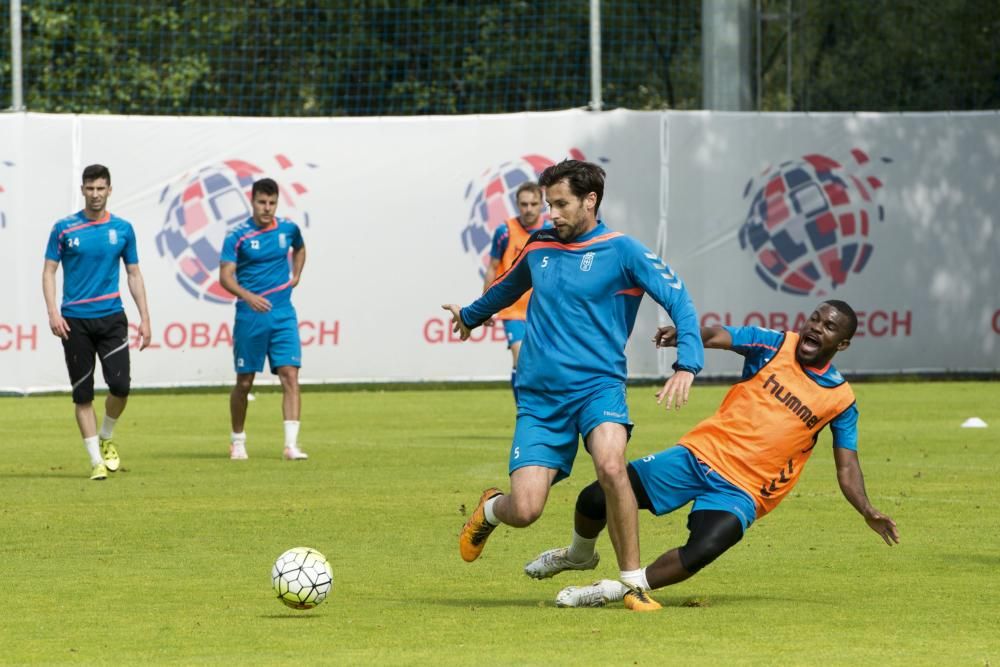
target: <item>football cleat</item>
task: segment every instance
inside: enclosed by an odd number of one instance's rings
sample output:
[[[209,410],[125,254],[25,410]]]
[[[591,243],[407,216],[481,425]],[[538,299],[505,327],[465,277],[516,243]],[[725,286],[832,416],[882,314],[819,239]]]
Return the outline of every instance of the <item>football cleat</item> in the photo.
[[[630,590],[626,585],[618,581],[604,579],[587,586],[572,586],[565,588],[559,592],[556,598],[556,604],[560,607],[604,607],[607,603],[622,600],[625,593]]]
[[[459,543],[461,557],[467,562],[471,562],[477,559],[483,550],[486,540],[496,527],[486,520],[484,507],[486,502],[492,498],[503,494],[498,488],[489,488],[483,492],[477,506],[469,520],[465,523],[460,534]]]
[[[99,439],[100,450],[103,460],[105,466],[109,472],[116,472],[120,466],[120,458],[116,448],[111,438],[105,439]]]
[[[95,481],[106,480],[108,475],[108,470],[105,463],[101,462],[93,466],[91,475],[90,479]]]
[[[237,442],[233,441],[230,446],[230,460],[246,460],[248,457],[244,442]]]
[[[289,446],[284,448],[283,458],[286,460],[304,460],[308,459],[308,454],[301,450],[296,446]]]
[[[547,550],[525,566],[524,571],[527,576],[536,579],[543,579],[552,577],[565,570],[593,570],[601,560],[599,554],[595,551],[590,558],[583,562],[574,562],[568,558],[569,547],[564,547]]]
[[[623,601],[626,608],[635,611],[656,611],[663,607],[649,595],[649,592],[633,586],[626,585],[628,588],[623,597]]]

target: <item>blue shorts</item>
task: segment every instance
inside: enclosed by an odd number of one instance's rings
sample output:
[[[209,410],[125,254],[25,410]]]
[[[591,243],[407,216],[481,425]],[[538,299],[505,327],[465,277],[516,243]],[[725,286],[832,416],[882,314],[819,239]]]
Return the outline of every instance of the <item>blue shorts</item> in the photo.
[[[521,388],[518,393],[518,412],[509,461],[509,472],[528,466],[538,466],[558,470],[554,483],[569,476],[577,453],[580,436],[586,437],[595,427],[605,422],[622,423],[630,435],[632,427],[629,416],[624,382],[613,380],[588,390],[573,392],[542,392]]]
[[[512,347],[515,343],[520,343],[524,338],[526,334],[526,320],[501,320],[506,335],[508,348]]]
[[[276,369],[282,366],[301,367],[301,345],[296,312],[294,308],[289,307],[264,313],[237,311],[233,333],[235,370],[237,374],[254,373],[263,371],[266,356],[272,373],[276,373]]]
[[[756,505],[750,494],[724,479],[707,465],[699,460],[685,447],[678,445],[661,452],[630,462],[638,474],[652,505],[652,512],[658,516],[671,512],[695,500],[691,511],[706,510],[722,510],[735,515],[740,521],[745,532],[756,518]]]

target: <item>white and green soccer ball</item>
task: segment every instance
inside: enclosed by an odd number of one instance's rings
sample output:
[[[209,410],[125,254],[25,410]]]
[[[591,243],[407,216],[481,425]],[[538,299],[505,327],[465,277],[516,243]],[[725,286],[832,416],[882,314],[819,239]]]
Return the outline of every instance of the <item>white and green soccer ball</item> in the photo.
[[[281,554],[277,559],[272,569],[272,583],[273,589],[279,600],[289,607],[302,610],[314,608],[325,599],[332,589],[333,579],[331,567],[323,554],[314,549],[306,547],[296,547]]]

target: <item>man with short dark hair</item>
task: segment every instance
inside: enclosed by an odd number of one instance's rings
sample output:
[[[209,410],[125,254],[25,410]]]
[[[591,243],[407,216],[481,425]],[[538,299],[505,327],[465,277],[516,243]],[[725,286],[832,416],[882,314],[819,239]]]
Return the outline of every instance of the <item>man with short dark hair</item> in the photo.
[[[517,366],[518,414],[509,458],[510,492],[505,494],[495,487],[485,490],[459,538],[460,556],[467,561],[477,560],[491,532],[501,523],[514,527],[530,526],[542,513],[552,484],[570,475],[581,435],[608,500],[610,531],[623,581],[630,586],[629,599],[637,608],[655,608],[640,584],[637,505],[626,472],[625,450],[631,429],[626,394],[627,365],[625,349],[643,295],[647,293],[668,312],[678,329],[678,359],[674,373],[658,395],[669,406],[686,404],[693,379],[704,363],[696,311],[683,283],[664,261],[636,240],[610,229],[596,217],[604,192],[605,172],[599,165],[568,159],[545,170],[538,179],[548,202],[553,228],[533,233],[512,267],[476,301],[463,309],[454,303],[443,306],[452,313],[454,327],[464,341],[474,329],[533,287],[525,338]],[[567,564],[578,569],[592,569],[597,560]]]
[[[85,201],[84,209],[55,223],[49,237],[43,271],[43,292],[52,333],[61,338],[70,379],[77,423],[91,462],[91,480],[102,480],[120,468],[120,456],[112,438],[114,426],[125,408],[130,390],[130,368],[128,323],[120,296],[120,261],[126,265],[127,283],[140,315],[138,328],[139,350],[150,345],[151,331],[143,278],[139,268],[134,229],[129,222],[108,212],[107,203],[112,191],[110,172],[106,166],[95,164],[84,168],[81,191]],[[100,356],[103,375],[109,391],[105,401],[105,416],[99,433],[93,404],[95,356]],[[61,262],[64,269],[62,305],[56,306],[56,273]]]
[[[485,273],[483,291],[487,291],[497,277],[509,270],[527,242],[531,234],[545,226],[542,219],[542,189],[536,182],[526,181],[519,185],[515,195],[519,212],[518,216],[507,220],[495,229],[490,249],[490,263]],[[511,386],[514,393],[515,403],[517,398],[516,374],[519,351],[526,332],[527,309],[531,290],[527,290],[516,302],[496,314],[503,326],[512,358]]]
[[[296,312],[291,301],[292,289],[298,285],[306,258],[305,246],[298,226],[293,222],[276,216],[279,194],[278,184],[268,177],[253,183],[251,191],[252,217],[238,225],[226,235],[220,261],[220,284],[237,297],[235,322],[233,334],[236,381],[230,397],[231,422],[230,459],[247,460],[245,424],[248,399],[256,373],[263,371],[266,356],[272,372],[279,377],[283,391],[284,447],[283,455],[286,460],[303,460],[309,457],[298,445],[301,405],[298,375],[301,364],[301,346]]]
[[[679,439],[679,445],[629,463],[628,476],[639,507],[660,516],[694,502],[688,518],[689,539],[684,546],[667,551],[643,570],[643,578],[652,590],[687,580],[737,543],[752,523],[776,507],[796,484],[824,426],[830,424],[839,486],[844,496],[889,546],[900,541],[895,522],[872,506],[866,493],[858,456],[857,409],[852,389],[832,364],[833,355],[848,348],[857,326],[856,312],[843,301],[831,300],[821,303],[797,332],[781,332],[755,327],[703,327],[701,333],[705,347],[732,350],[745,357],[742,380],[731,388],[717,411]],[[525,566],[526,575],[542,580],[567,569],[565,562],[595,560],[594,543],[606,523],[605,495],[596,481],[578,495],[571,546],[547,551]],[[563,588],[556,598],[559,607],[600,606],[623,598],[629,607],[628,588],[618,581],[603,580],[589,586]],[[654,338],[658,347],[677,345],[675,328],[661,327]]]

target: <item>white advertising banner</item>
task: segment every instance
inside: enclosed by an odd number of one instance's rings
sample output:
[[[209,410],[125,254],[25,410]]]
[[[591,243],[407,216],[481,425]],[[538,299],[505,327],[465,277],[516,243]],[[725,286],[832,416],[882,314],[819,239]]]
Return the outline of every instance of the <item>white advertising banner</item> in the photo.
[[[510,360],[501,326],[476,330],[471,342],[459,343],[440,304],[470,302],[480,294],[493,229],[517,211],[512,198],[518,184],[570,155],[602,163],[611,173],[603,217],[617,229],[634,234],[650,247],[656,246],[660,153],[660,114],[619,112],[597,115],[575,112],[466,117],[374,119],[262,119],[15,115],[0,118],[3,138],[0,204],[4,213],[2,279],[14,287],[0,314],[0,389],[13,392],[69,388],[60,342],[49,331],[40,289],[44,247],[54,221],[82,207],[78,184],[83,167],[93,162],[108,165],[113,177],[109,210],[133,223],[151,314],[154,344],[143,352],[132,349],[133,386],[167,386],[229,383],[234,376],[231,342],[233,302],[218,283],[218,258],[226,228],[249,217],[248,194],[251,181],[270,175],[282,186],[278,213],[300,224],[307,249],[306,267],[294,295],[303,346],[303,382],[499,379],[509,376]],[[657,358],[649,351],[633,370],[656,376]],[[122,294],[133,330],[138,318],[122,273]],[[647,329],[656,323],[655,310],[647,310]]]
[[[133,223],[152,317],[153,345],[145,351],[132,350],[132,385],[142,387],[232,383],[232,299],[218,284],[218,257],[227,228],[249,217],[247,194],[251,181],[269,175],[282,186],[278,213],[300,224],[307,249],[306,271],[293,297],[301,324],[304,382],[506,379],[510,361],[501,327],[477,329],[471,342],[459,343],[440,304],[469,302],[480,294],[493,229],[515,213],[513,193],[519,183],[566,156],[602,163],[609,173],[601,218],[660,252],[687,283],[703,322],[792,327],[823,298],[844,298],[862,314],[858,337],[837,364],[849,372],[1000,370],[1000,230],[996,222],[1000,185],[1000,118],[997,114],[805,115],[568,111],[490,116],[348,119],[235,119],[7,114],[0,117],[0,275],[7,287],[0,309],[0,391],[21,392],[69,388],[60,342],[50,334],[40,288],[44,249],[53,222],[81,208],[80,173],[88,163],[106,163],[112,174],[111,211]],[[648,341],[663,314],[646,298],[628,351],[633,378],[665,375],[673,352],[655,353]],[[708,352],[706,374],[738,373],[738,357]],[[122,294],[133,330],[138,318],[122,271]]]
[[[890,373],[904,371],[963,372],[1000,370],[1000,114],[751,114],[689,113],[665,115],[669,177],[667,252],[695,296],[703,324],[755,325],[794,330],[822,299],[840,299],[852,305],[859,315],[859,328],[850,349],[837,357],[837,367],[849,372]],[[733,374],[740,370],[738,357],[708,351],[707,373]]]

